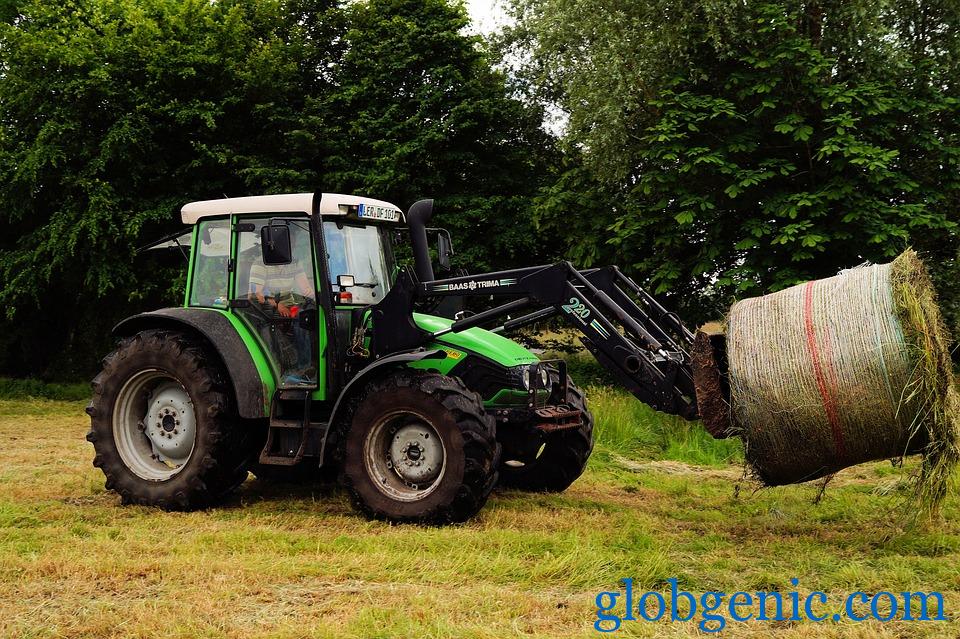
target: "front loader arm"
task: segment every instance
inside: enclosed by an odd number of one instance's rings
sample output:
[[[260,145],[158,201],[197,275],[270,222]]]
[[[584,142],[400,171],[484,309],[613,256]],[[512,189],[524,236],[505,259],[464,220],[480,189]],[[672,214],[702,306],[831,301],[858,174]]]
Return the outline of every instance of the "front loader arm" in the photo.
[[[637,398],[658,410],[691,419],[698,417],[688,351],[694,337],[674,314],[667,312],[650,296],[615,267],[579,271],[567,261],[555,264],[439,280],[419,282],[407,270],[401,273],[395,286],[374,310],[372,349],[376,357],[400,350],[420,346],[445,334],[489,324],[509,314],[528,311],[495,327],[494,331],[511,330],[554,315],[559,315],[582,333],[585,346]],[[453,322],[449,328],[433,333],[418,329],[411,318],[416,300],[452,295],[514,297],[509,302]]]

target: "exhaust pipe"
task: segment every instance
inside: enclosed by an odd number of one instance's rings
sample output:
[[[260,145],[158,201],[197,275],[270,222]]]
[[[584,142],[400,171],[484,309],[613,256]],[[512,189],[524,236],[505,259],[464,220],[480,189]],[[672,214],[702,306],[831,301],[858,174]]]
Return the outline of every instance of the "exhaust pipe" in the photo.
[[[434,199],[423,199],[414,203],[407,212],[407,220],[410,231],[414,260],[415,273],[421,282],[432,282],[435,278],[429,251],[426,230],[427,225],[432,217]]]

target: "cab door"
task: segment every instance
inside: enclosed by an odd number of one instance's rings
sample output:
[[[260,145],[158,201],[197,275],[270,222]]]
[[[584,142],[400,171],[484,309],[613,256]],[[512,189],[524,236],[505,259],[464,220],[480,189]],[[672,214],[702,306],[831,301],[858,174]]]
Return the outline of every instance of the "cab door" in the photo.
[[[233,276],[230,304],[234,311],[250,328],[266,356],[274,373],[278,389],[317,389],[323,379],[322,363],[318,356],[323,328],[318,319],[316,279],[316,261],[308,218],[295,216],[234,216]],[[288,230],[291,259],[289,263],[271,263],[263,257],[264,226],[284,226]]]

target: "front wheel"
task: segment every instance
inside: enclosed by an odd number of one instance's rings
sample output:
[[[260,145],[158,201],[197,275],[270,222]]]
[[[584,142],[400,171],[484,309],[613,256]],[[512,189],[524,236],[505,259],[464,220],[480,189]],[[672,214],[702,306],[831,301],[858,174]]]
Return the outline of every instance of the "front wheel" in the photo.
[[[417,374],[404,371],[370,385],[358,405],[344,441],[343,474],[356,506],[371,517],[407,522],[447,523],[465,521],[481,509],[496,482],[499,445],[495,438],[495,422],[484,410],[481,399],[456,379],[437,374]]]
[[[93,381],[94,396],[86,410],[91,418],[91,430],[86,437],[95,447],[94,466],[99,467],[106,477],[106,488],[120,494],[122,502],[184,510],[210,505],[241,483],[247,476],[247,466],[257,441],[252,429],[239,428],[223,372],[201,343],[175,331],[146,330],[123,340],[116,351],[104,359],[104,369]]]
[[[583,418],[580,427],[549,433],[541,433],[529,428],[522,441],[510,440],[518,445],[510,446],[504,445],[503,460],[500,470],[500,484],[506,487],[535,492],[562,492],[572,484],[584,471],[593,447],[593,417],[587,407],[586,400],[581,390],[568,382],[567,404],[581,411]]]

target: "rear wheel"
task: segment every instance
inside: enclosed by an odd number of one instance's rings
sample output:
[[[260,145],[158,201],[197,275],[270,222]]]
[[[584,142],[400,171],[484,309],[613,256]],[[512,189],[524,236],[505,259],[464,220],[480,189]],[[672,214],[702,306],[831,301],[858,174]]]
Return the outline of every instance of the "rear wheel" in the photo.
[[[480,397],[455,379],[437,374],[403,373],[371,384],[360,402],[344,439],[343,474],[357,507],[370,516],[398,521],[441,523],[464,521],[480,511],[496,482],[499,445],[495,440],[495,421],[485,413]]]
[[[589,412],[582,390],[568,382],[567,403],[573,407],[582,411],[583,421],[579,427],[550,433],[542,433],[534,429],[532,424],[526,426],[527,431],[520,440],[512,436],[513,447],[504,443],[503,460],[500,470],[500,485],[523,490],[538,492],[561,492],[570,486],[583,472],[593,448],[593,415]]]
[[[244,481],[256,441],[253,430],[240,428],[227,389],[225,376],[201,344],[178,332],[148,329],[122,341],[117,350],[105,358],[103,371],[93,380],[94,397],[86,410],[91,417],[91,430],[86,437],[95,447],[94,465],[102,470],[106,478],[106,488],[121,494],[122,502],[185,510],[210,505]]]

